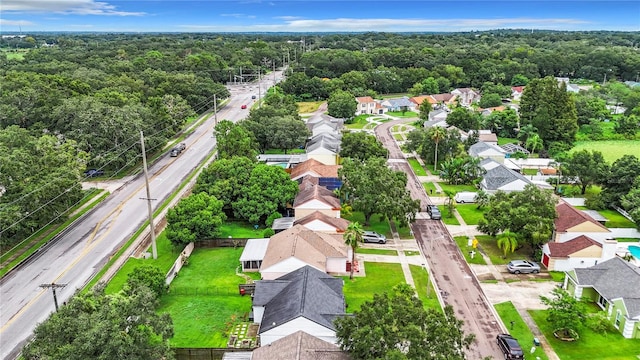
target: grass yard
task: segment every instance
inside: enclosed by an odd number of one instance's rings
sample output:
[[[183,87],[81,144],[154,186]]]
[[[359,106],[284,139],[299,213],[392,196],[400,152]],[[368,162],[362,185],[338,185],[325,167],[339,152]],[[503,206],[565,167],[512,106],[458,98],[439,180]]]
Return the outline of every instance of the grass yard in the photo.
[[[503,145],[509,143],[513,143],[517,144],[519,143],[518,139],[514,138],[506,138],[498,137],[498,145]]]
[[[560,359],[565,360],[580,360],[587,359],[610,360],[629,360],[636,359],[640,352],[640,340],[625,339],[619,332],[609,332],[605,335],[598,334],[585,327],[579,330],[580,340],[572,342],[566,342],[558,340],[553,336],[553,330],[550,324],[546,320],[547,314],[547,310],[530,310],[529,312],[549,343],[557,354]]]
[[[413,158],[409,158],[408,161],[416,176],[427,176],[426,170],[420,164],[417,159]]]
[[[154,260],[153,258],[145,259],[129,258],[124,265],[109,282],[105,290],[107,294],[111,294],[116,293],[121,290],[126,281],[129,274],[135,270],[135,268],[143,264],[152,264],[160,268],[163,273],[167,273],[181,252],[182,248],[178,249],[173,247],[169,240],[166,237],[165,232],[162,232],[156,239],[158,258]]]
[[[553,281],[558,282],[563,282],[565,277],[565,272],[561,271],[549,271],[549,274],[553,280]]]
[[[241,221],[228,221],[221,225],[221,238],[227,238],[230,236],[233,238],[262,238],[265,227],[259,227],[256,231],[253,226],[247,222]]]
[[[301,102],[297,103],[298,107],[298,112],[301,113],[311,113],[316,111],[323,102],[324,101],[317,101],[313,102]]]
[[[404,113],[400,111],[396,112],[389,111],[385,114],[394,117],[405,118],[409,118],[418,117],[418,115],[416,112],[408,111],[404,112]]]
[[[569,184],[560,184],[560,188],[564,196],[569,196],[565,194],[572,195],[569,197],[583,197],[586,195],[595,195],[599,194],[602,190],[600,186],[596,185],[588,186],[584,195],[581,194],[581,187],[577,185]]]
[[[604,210],[597,210],[600,214],[609,220],[604,224],[609,228],[635,228],[636,224],[632,222],[615,210],[611,209],[606,209]]]
[[[363,303],[373,299],[373,294],[387,291],[397,284],[405,283],[403,272],[400,263],[384,263],[364,262],[366,277],[355,277],[351,280],[348,276],[342,277],[344,280],[344,286],[343,290],[346,302],[348,305],[347,312],[350,313],[360,309]]]
[[[533,175],[533,176],[537,175],[538,170],[536,169],[526,168],[524,169],[523,170],[523,174],[526,175]]]
[[[434,184],[430,182],[426,183],[423,183],[423,186],[428,195],[432,195],[437,192],[437,189],[436,189]]]
[[[429,280],[429,275],[427,271],[423,267],[415,265],[410,265],[410,269],[414,282],[418,296],[423,303],[425,309],[431,309],[442,310],[436,295],[433,286]]]
[[[476,225],[480,222],[478,221],[483,218],[483,210],[478,210],[476,204],[457,204],[456,209],[467,225]]]
[[[342,215],[343,218],[350,221],[356,221],[360,223],[364,230],[373,231],[377,232],[384,235],[388,238],[392,238],[392,235],[389,223],[385,220],[381,220],[381,217],[378,215],[373,215],[370,220],[370,225],[365,227],[364,222],[364,216],[362,212],[355,212],[355,211],[348,215]]]
[[[454,193],[467,191],[468,192],[476,192],[478,189],[473,185],[452,185],[442,182],[438,183],[442,188],[444,192],[449,191],[450,191]]]
[[[404,137],[403,134],[393,134],[394,139],[397,141],[404,141]]]
[[[619,242],[640,242],[640,238],[617,238],[615,239]]]
[[[442,215],[442,221],[447,225],[460,225],[459,221],[457,219],[454,215],[449,213],[448,206],[441,205],[437,205]]]
[[[211,249],[198,249],[194,251],[189,260],[189,265],[183,268],[172,284],[170,292],[162,296],[159,312],[167,312],[171,314],[174,323],[175,335],[171,341],[171,347],[226,347],[228,334],[236,324],[245,320],[251,308],[251,297],[239,295],[237,285],[246,281],[241,277],[235,274],[243,248],[215,248]],[[218,295],[195,295],[195,290],[216,289],[213,293]]]
[[[486,265],[485,259],[477,252],[473,259],[470,257],[470,252],[474,250],[471,246],[468,246],[468,236],[457,236],[453,238],[460,249],[468,264],[475,264]]]
[[[544,351],[541,347],[537,347],[533,355],[529,351],[530,347],[533,346],[533,340],[535,336],[519,314],[511,301],[497,304],[494,307],[505,325],[509,330],[510,334],[517,339],[523,350],[527,354],[526,358],[538,358],[542,360],[548,359]]]
[[[369,254],[382,255],[386,255],[397,256],[398,254],[396,250],[384,249],[363,248],[360,247],[356,249],[356,253],[361,254]]]
[[[516,259],[528,259],[531,252],[530,248],[528,246],[524,246],[513,253],[508,254],[505,258],[503,251],[497,247],[496,238],[488,235],[476,235],[475,238],[479,241],[479,246],[484,253],[489,257],[492,264],[497,265],[506,265],[510,261]]]
[[[396,223],[396,231],[397,231],[400,238],[401,239],[413,239],[414,237],[410,227],[408,226],[398,226]]]
[[[600,151],[607,162],[611,164],[616,160],[620,158],[624,155],[634,155],[640,159],[640,140],[605,140],[603,141],[577,141],[571,151],[572,152],[581,150]]]
[[[364,114],[366,115],[360,115],[356,116],[350,124],[345,124],[345,128],[350,129],[363,129],[369,122],[366,120],[372,115],[368,115]]]

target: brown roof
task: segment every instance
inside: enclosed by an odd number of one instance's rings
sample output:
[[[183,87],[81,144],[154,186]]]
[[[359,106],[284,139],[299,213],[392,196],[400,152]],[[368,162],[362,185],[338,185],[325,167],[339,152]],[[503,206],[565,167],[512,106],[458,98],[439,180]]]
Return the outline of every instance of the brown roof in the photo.
[[[456,97],[455,95],[448,93],[442,93],[444,94],[439,94],[429,95],[430,97],[429,101],[433,103],[431,104],[435,104],[441,102],[442,102],[446,103],[451,101],[452,99]]]
[[[576,252],[584,249],[594,245],[602,248],[602,245],[596,241],[584,235],[580,236],[568,241],[560,243],[558,242],[552,242],[548,243],[551,257],[567,257]]]
[[[374,102],[374,99],[370,96],[367,96],[363,97],[356,97],[357,102],[360,103],[369,103]]]
[[[316,220],[322,221],[329,225],[333,226],[336,230],[336,232],[341,233],[345,231],[349,223],[349,221],[345,219],[341,218],[332,217],[323,213],[319,211],[314,211],[314,212],[298,220],[294,221],[294,225],[301,224],[299,225],[304,225]]]
[[[302,331],[298,331],[292,334],[275,341],[268,345],[255,349],[252,354],[252,360],[276,360],[285,359],[308,360],[349,360],[350,356],[345,352],[341,351],[338,346],[310,335]]]
[[[479,134],[479,141],[486,142],[497,142],[498,140],[497,136],[495,133],[492,133],[488,134]]]
[[[348,256],[348,249],[342,239],[342,235],[336,235],[313,231],[308,229],[302,225],[295,225],[290,228],[272,236],[264,256],[261,269],[265,269],[282,261],[291,257],[294,257],[322,271],[326,271],[326,261],[328,257],[339,258]]]
[[[291,178],[294,180],[298,178],[308,172],[311,172],[317,174],[317,177],[338,177],[338,165],[326,165],[314,159],[309,159],[301,163],[291,170]]]
[[[541,174],[546,175],[556,175],[557,171],[555,168],[542,168],[539,170]]]
[[[511,88],[513,92],[517,92],[522,93],[524,89],[524,86],[515,86]]]
[[[560,232],[564,232],[571,228],[586,222],[590,222],[605,230],[609,230],[605,226],[598,222],[582,211],[579,210],[564,201],[560,201],[556,206],[556,211],[558,216],[555,221],[555,227],[556,231]]]
[[[333,192],[329,190],[324,187],[317,185],[312,186],[304,185],[306,181],[302,181],[304,182],[300,186],[300,191],[297,195],[294,201],[293,208],[297,207],[312,200],[318,200],[332,207],[332,209],[338,210],[341,209],[340,201]],[[306,177],[305,180],[307,180],[306,178],[312,178],[310,177]],[[311,179],[307,179],[310,181],[313,181]]]
[[[417,104],[417,105],[421,105],[423,101],[429,97],[428,95],[420,95],[422,96],[411,97],[409,100]]]

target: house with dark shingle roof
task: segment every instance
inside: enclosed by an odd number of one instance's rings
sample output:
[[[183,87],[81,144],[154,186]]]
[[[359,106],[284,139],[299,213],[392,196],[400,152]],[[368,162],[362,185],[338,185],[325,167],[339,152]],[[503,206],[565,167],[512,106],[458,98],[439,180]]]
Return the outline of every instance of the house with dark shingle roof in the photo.
[[[266,346],[278,340],[302,330],[319,339],[335,344],[337,341],[334,320],[340,316],[345,316],[345,302],[343,292],[343,279],[335,278],[310,266],[304,266],[272,280],[257,280],[252,304],[254,321],[259,324],[258,334],[261,346]]]
[[[389,98],[382,101],[381,105],[388,110],[386,111],[398,112],[403,110],[403,107],[407,111],[415,111],[417,105],[407,97],[406,97],[394,98]]]
[[[335,344],[322,340],[303,331],[296,331],[294,334],[288,335],[265,346],[260,347],[254,350],[251,360],[279,360],[284,359],[307,360],[349,360],[350,356],[347,352],[343,351]]]
[[[615,257],[617,243],[614,239],[606,240],[602,243],[592,239],[584,235],[582,235],[565,242],[550,242],[543,245],[541,263],[550,271],[569,271],[578,268],[586,268]]]
[[[314,159],[326,165],[338,165],[338,158],[340,150],[341,138],[339,134],[322,133],[312,137],[306,144],[306,153],[308,159]]]
[[[271,237],[260,266],[260,272],[263,279],[271,280],[308,265],[326,273],[346,274],[347,263],[351,258],[351,248],[345,244],[342,235],[330,234],[311,230],[302,225],[295,225],[289,229],[279,232]]]
[[[640,268],[618,257],[616,257],[588,268],[579,268],[566,272],[563,288],[578,299],[586,298],[599,306],[605,313],[612,324],[625,338],[634,339],[640,339]]]
[[[564,242],[575,238],[581,235],[585,235],[592,239],[601,243],[605,240],[612,237],[610,230],[583,211],[577,209],[563,200],[561,200],[556,206],[557,217],[554,222],[554,228],[553,241],[558,242]]]
[[[490,194],[494,194],[498,191],[510,192],[515,191],[523,191],[525,187],[532,182],[519,173],[508,168],[504,165],[490,158],[486,158],[479,163],[486,171],[480,183],[480,188]]]

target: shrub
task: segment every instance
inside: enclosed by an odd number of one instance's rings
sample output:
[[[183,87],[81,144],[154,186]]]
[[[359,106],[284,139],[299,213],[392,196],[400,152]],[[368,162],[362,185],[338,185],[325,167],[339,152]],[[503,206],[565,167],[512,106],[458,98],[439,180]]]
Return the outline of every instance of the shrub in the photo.
[[[271,228],[266,228],[263,233],[263,237],[268,238],[274,235],[275,233],[273,229]]]

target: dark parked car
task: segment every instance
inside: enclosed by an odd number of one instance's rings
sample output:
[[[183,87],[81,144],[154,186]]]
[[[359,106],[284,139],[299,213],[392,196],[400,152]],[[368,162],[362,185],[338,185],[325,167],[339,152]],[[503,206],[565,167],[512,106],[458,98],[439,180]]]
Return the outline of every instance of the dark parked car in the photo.
[[[84,176],[87,177],[97,177],[105,175],[103,170],[95,169],[89,169],[84,172]]]
[[[526,273],[533,273],[535,274],[540,272],[540,266],[536,263],[525,260],[511,260],[507,265],[507,270],[511,273],[515,274]]]
[[[440,220],[442,216],[440,211],[436,205],[427,205],[426,212],[430,215],[431,219],[436,220]]]
[[[364,231],[363,237],[363,241],[366,243],[377,243],[382,244],[386,243],[386,236],[372,231]]]
[[[508,360],[515,359],[524,359],[524,355],[523,351],[521,347],[515,338],[508,334],[499,334],[496,338],[497,343],[500,349],[504,355],[504,358]]]
[[[185,143],[181,143],[175,147],[171,150],[170,155],[172,157],[176,157],[182,153],[186,148],[186,144]]]
[[[256,95],[252,95],[251,99],[252,97],[252,99],[256,99]]]

